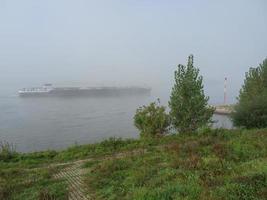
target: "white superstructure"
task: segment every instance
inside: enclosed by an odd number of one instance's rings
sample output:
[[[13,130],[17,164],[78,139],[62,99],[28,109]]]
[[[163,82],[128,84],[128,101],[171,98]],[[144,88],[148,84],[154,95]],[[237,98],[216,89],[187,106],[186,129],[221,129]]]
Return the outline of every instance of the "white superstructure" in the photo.
[[[41,87],[25,88],[22,89],[18,91],[19,95],[30,94],[44,94],[48,93],[53,90],[52,84],[45,84]]]

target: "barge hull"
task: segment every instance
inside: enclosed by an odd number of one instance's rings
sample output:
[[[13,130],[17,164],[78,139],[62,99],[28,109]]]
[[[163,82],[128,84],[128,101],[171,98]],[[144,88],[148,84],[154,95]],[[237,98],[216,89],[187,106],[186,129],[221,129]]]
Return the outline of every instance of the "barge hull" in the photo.
[[[55,88],[47,92],[20,92],[19,95],[21,97],[98,97],[117,96],[128,96],[145,95],[149,95],[151,90],[147,88],[97,88],[85,89],[59,88]]]

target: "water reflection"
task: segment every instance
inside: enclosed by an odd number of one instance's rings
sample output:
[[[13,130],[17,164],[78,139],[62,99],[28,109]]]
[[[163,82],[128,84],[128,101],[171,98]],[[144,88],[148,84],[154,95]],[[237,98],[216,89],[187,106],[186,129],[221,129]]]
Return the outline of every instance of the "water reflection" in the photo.
[[[233,124],[230,117],[226,115],[221,115],[215,114],[212,119],[213,119],[214,123],[213,124],[213,128],[220,128],[231,129],[233,128]]]

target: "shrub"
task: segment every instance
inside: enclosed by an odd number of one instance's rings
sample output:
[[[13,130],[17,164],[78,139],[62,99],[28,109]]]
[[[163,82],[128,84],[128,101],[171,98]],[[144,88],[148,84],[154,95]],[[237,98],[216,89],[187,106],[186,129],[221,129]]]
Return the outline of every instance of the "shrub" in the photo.
[[[235,107],[235,111],[232,116],[233,122],[235,126],[242,126],[248,128],[260,128],[267,127],[267,100],[266,102],[267,94],[267,59],[265,59],[262,64],[255,68],[250,68],[249,72],[246,73],[246,76],[238,98],[238,102]]]
[[[1,160],[6,161],[14,157],[15,157],[15,156],[17,153],[15,149],[15,146],[13,144],[6,142],[1,142],[0,140],[0,162]]]
[[[175,72],[175,83],[173,87],[169,103],[171,120],[174,127],[178,131],[183,133],[187,132],[191,133],[204,126],[211,122],[211,118],[213,114],[214,109],[208,106],[208,102],[209,98],[205,96],[203,88],[203,77],[199,75],[199,69],[193,66],[193,55],[190,55],[188,59],[188,64],[186,66],[179,64],[178,68]]]
[[[235,126],[243,126],[247,128],[258,128],[267,127],[267,100],[266,102],[267,96],[267,91],[266,94],[255,96],[250,100],[247,102],[241,102],[235,106],[235,111],[232,116]]]
[[[166,133],[170,124],[169,116],[166,112],[166,110],[164,106],[160,106],[160,103],[158,99],[158,102],[153,102],[151,103],[147,106],[145,106],[138,108],[134,117],[134,123],[137,128],[141,133],[141,137],[150,137],[162,135]]]

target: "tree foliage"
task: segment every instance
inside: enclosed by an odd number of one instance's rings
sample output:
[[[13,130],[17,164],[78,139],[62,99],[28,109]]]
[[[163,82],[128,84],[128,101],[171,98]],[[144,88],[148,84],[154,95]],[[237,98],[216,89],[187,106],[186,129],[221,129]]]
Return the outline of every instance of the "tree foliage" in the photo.
[[[262,64],[255,68],[250,68],[248,72],[246,73],[244,83],[239,93],[238,102],[235,107],[235,111],[232,116],[233,120],[235,126],[243,126],[247,128],[260,128],[267,127],[267,59],[265,59]]]
[[[194,131],[210,122],[214,109],[208,106],[208,102],[209,98],[205,96],[203,88],[203,77],[199,75],[199,69],[194,67],[193,59],[193,55],[188,56],[188,62],[186,66],[179,64],[178,68],[175,72],[175,83],[173,87],[169,103],[171,120],[174,128],[180,132],[194,132]]]
[[[167,130],[170,124],[169,116],[166,112],[166,108],[164,106],[160,106],[160,102],[159,101],[157,102],[153,102],[151,103],[147,106],[145,106],[138,108],[134,117],[134,123],[137,128],[141,133],[141,137],[149,137],[159,135],[163,135]]]

